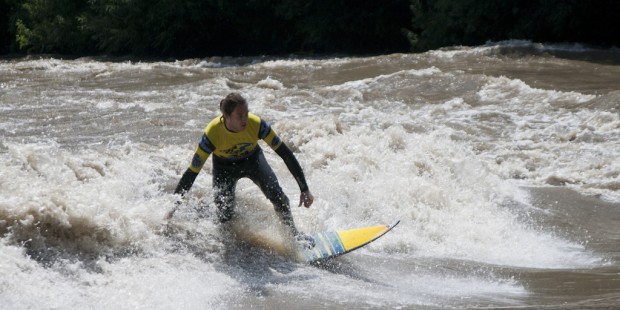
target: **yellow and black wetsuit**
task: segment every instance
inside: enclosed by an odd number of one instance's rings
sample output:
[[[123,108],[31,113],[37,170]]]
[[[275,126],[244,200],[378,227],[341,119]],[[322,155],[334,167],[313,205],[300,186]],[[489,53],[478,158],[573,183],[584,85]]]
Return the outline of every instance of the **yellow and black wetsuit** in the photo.
[[[289,148],[281,140],[268,123],[256,115],[249,113],[247,125],[242,132],[231,132],[225,126],[223,116],[213,119],[207,126],[204,133],[199,142],[189,167],[183,175],[175,191],[182,195],[190,189],[209,156],[213,154],[213,174],[214,200],[218,217],[221,222],[227,221],[233,216],[234,194],[237,181],[241,178],[248,177],[255,183],[273,204],[278,214],[284,222],[292,227],[295,234],[296,232],[290,212],[289,200],[282,190],[273,171],[266,161],[263,153],[257,141],[263,139],[284,161],[287,167],[295,178],[302,192],[308,191],[308,187],[301,166]]]

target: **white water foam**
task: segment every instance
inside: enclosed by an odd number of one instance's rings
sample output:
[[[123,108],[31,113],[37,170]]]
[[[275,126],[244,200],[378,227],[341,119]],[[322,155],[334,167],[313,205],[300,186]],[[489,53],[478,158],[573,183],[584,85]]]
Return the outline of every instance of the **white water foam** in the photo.
[[[100,63],[83,60],[73,61],[38,60],[20,64],[20,70],[46,71],[45,78],[70,71],[79,76],[96,69],[105,80],[123,72],[113,88],[90,83],[82,88],[69,77],[64,81],[75,88],[48,89],[32,102],[19,102],[19,106],[54,112],[56,107],[76,107],[77,111],[97,110],[109,120],[128,116],[128,122],[84,132],[97,143],[63,145],[59,140],[75,134],[64,132],[47,136],[10,126],[3,127],[6,132],[24,135],[2,141],[0,156],[0,271],[19,281],[0,280],[3,291],[0,306],[92,308],[104,301],[117,308],[166,308],[180,306],[190,309],[226,305],[237,296],[254,294],[238,273],[219,270],[217,262],[224,257],[217,247],[211,252],[204,244],[214,232],[211,226],[191,222],[179,233],[180,245],[161,236],[161,219],[178,198],[171,194],[191,158],[195,142],[207,120],[216,115],[221,94],[240,90],[250,101],[250,110],[268,119],[298,156],[317,200],[310,210],[292,207],[297,224],[305,231],[330,230],[402,221],[394,231],[357,253],[380,257],[395,257],[409,261],[428,260],[464,261],[496,266],[552,269],[600,267],[603,259],[588,250],[583,239],[569,240],[555,234],[552,227],[537,227],[527,217],[530,200],[520,185],[548,185],[551,180],[580,189],[613,193],[620,169],[617,164],[618,115],[609,111],[585,108],[599,96],[535,88],[518,79],[486,76],[425,66],[350,79],[344,74],[335,82],[301,87],[279,77],[277,69],[308,70],[364,63],[364,59],[341,58],[327,61],[309,60],[258,61],[229,72],[207,73],[210,65],[194,61],[168,64]],[[343,277],[326,272],[321,277],[303,267],[291,274],[302,280],[280,283],[277,271],[266,287],[306,296],[306,287],[315,295],[330,300],[318,283],[326,283],[354,302],[361,291],[365,297],[360,303],[376,306],[442,305],[435,299],[498,294],[517,298],[528,293],[520,283],[492,275],[449,275],[411,271],[383,297],[372,283],[355,280],[350,288],[339,285]],[[140,73],[164,67],[193,70],[175,75],[172,83],[154,90],[139,83],[126,87],[119,82],[141,80]],[[241,212],[256,213],[272,211],[252,182],[240,182],[238,192]],[[265,147],[267,157],[294,205],[297,200],[298,187],[279,157]],[[211,198],[211,181],[208,163],[188,197],[190,206]],[[34,128],[57,129],[45,120],[25,117]],[[155,143],[131,141],[153,134]],[[159,139],[167,130],[180,137]],[[20,84],[27,96],[38,92]],[[153,117],[153,123],[136,121]],[[75,125],[75,119],[67,118],[68,125]],[[205,78],[185,79],[203,74]],[[401,58],[419,59],[418,55]],[[198,245],[198,252],[189,249]]]

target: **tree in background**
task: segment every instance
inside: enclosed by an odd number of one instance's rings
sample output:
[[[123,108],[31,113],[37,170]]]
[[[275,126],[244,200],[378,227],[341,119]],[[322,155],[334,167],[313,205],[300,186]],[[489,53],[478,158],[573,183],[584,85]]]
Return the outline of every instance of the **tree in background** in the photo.
[[[54,53],[84,55],[101,54],[170,57],[200,57],[216,55],[281,55],[293,53],[316,54],[371,54],[429,50],[446,46],[483,44],[488,41],[523,39],[538,42],[576,42],[606,46],[620,46],[620,38],[615,31],[620,28],[620,0],[403,0],[180,0],[0,0],[0,52]]]
[[[410,25],[411,13],[408,9],[408,0],[384,0],[380,1],[370,0],[320,0],[316,1],[290,0],[282,3],[280,13],[288,20],[293,21],[293,30],[297,35],[296,41],[302,50],[335,53],[339,52],[360,53],[379,53],[402,52],[409,50],[409,44],[402,30]]]
[[[454,45],[479,45],[489,41],[497,41],[511,39],[524,39],[539,42],[577,42],[601,45],[620,45],[620,37],[613,30],[620,29],[620,1],[608,0],[583,1],[579,0],[459,0],[411,0],[411,8],[413,15],[411,30],[408,34],[414,50],[419,51]]]
[[[113,54],[122,53],[139,55],[165,53],[176,47],[173,39],[184,26],[193,22],[194,14],[201,11],[197,6],[199,1],[185,1],[163,0],[158,1],[138,0],[90,0],[88,9],[83,11],[81,22],[83,28],[92,34],[92,38],[96,45],[96,49],[100,52]]]
[[[17,1],[15,26],[16,42],[20,50],[37,53],[57,52],[80,53],[89,52],[93,51],[88,33],[81,26],[81,14],[87,6],[87,0],[78,1],[74,0],[25,0],[23,1]]]
[[[3,17],[16,16],[14,23],[8,22],[16,35],[17,50],[32,53],[95,54],[99,53],[168,56],[242,55],[303,53],[381,53],[408,50],[409,44],[401,29],[409,23],[408,0],[387,0],[383,1],[363,0],[259,0],[237,1],[201,0],[18,0]]]

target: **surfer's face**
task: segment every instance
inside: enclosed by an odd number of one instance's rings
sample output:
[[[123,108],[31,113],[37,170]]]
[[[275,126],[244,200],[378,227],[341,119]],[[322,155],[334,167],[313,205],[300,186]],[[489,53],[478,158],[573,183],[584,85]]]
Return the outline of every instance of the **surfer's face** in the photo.
[[[225,115],[225,123],[226,127],[229,131],[236,132],[240,132],[244,130],[247,124],[248,118],[248,114],[249,112],[247,104],[238,104],[230,115]]]

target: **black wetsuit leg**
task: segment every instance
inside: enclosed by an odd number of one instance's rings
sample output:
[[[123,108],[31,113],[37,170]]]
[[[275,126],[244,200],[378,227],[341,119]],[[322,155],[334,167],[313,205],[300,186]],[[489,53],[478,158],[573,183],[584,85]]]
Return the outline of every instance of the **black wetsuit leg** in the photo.
[[[274,172],[267,162],[261,149],[259,150],[257,156],[255,164],[252,169],[247,175],[261,190],[274,206],[274,208],[278,216],[283,223],[291,228],[292,235],[297,235],[298,233],[295,226],[290,208],[289,200],[283,191]]]
[[[213,175],[214,201],[216,208],[216,216],[220,223],[223,223],[231,219],[234,215],[234,205],[236,184],[240,177],[234,166],[225,166],[214,164],[212,173]]]

